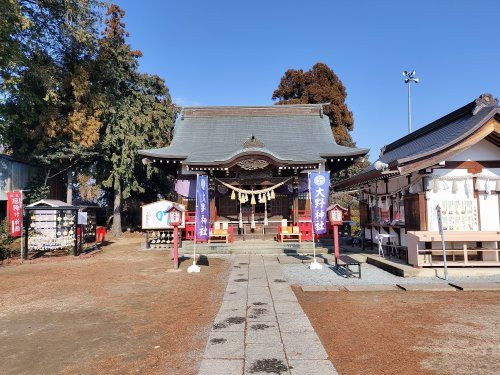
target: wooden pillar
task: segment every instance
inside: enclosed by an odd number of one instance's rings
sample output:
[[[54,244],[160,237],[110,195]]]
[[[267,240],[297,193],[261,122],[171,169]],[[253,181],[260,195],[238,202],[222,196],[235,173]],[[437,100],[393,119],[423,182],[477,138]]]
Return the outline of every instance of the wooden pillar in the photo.
[[[211,175],[209,178],[209,195],[210,203],[209,201],[210,218],[210,222],[212,225],[215,221],[216,212],[215,197],[215,181],[214,179]]]

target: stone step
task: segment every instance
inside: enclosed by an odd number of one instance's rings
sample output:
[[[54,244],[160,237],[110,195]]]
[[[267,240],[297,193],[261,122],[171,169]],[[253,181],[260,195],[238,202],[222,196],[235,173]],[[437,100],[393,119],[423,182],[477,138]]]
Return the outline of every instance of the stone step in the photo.
[[[366,255],[366,262],[384,270],[397,276],[404,277],[413,277],[419,275],[419,270],[409,265],[402,264],[398,263],[382,258],[377,255]]]
[[[311,243],[305,244],[297,244],[291,245],[274,243],[259,243],[243,242],[245,243],[223,244],[197,244],[196,248],[196,252],[203,255],[212,254],[312,254],[314,250]],[[189,253],[193,251],[193,243],[183,243],[183,253]],[[328,250],[322,247],[316,247],[316,253],[321,254],[326,254]]]

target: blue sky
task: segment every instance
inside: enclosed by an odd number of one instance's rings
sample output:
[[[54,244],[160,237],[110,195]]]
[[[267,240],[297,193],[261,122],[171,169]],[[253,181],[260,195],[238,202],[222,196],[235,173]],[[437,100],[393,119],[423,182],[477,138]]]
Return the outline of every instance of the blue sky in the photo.
[[[126,26],[131,35],[129,40],[133,48],[142,50],[141,70],[164,77],[175,101],[181,105],[268,105],[283,73],[290,68],[307,70],[316,62],[326,62],[342,80],[348,91],[347,103],[354,114],[355,129],[352,135],[358,146],[371,148],[371,160],[375,161],[382,146],[406,134],[407,130],[406,90],[401,72],[406,69],[415,69],[422,82],[412,88],[414,130],[469,102],[485,91],[500,97],[500,22],[500,0],[366,1],[260,1],[188,1],[118,0],[118,4],[126,11]]]

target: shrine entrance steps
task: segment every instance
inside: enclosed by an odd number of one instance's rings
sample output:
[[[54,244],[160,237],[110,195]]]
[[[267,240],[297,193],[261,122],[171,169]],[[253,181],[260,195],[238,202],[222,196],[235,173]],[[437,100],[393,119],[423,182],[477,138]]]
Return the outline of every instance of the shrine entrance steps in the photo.
[[[247,240],[245,241],[236,241],[230,244],[220,243],[202,243],[196,244],[196,253],[202,255],[229,254],[300,254],[313,254],[313,243],[309,242],[295,243],[297,242],[281,243],[270,240]],[[182,247],[185,254],[193,253],[193,241],[184,241]],[[328,249],[320,244],[316,243],[316,254],[324,254],[328,253]]]

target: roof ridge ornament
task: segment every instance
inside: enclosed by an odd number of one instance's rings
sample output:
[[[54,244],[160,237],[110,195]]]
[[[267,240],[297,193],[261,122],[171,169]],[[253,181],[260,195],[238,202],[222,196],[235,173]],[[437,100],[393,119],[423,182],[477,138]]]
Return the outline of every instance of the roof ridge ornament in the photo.
[[[498,99],[493,97],[493,95],[488,93],[487,93],[480,95],[475,101],[475,106],[472,112],[473,115],[475,115],[482,109],[487,107],[491,107],[498,106]]]
[[[243,143],[243,147],[246,148],[261,148],[265,147],[264,143],[254,135],[253,134]]]

